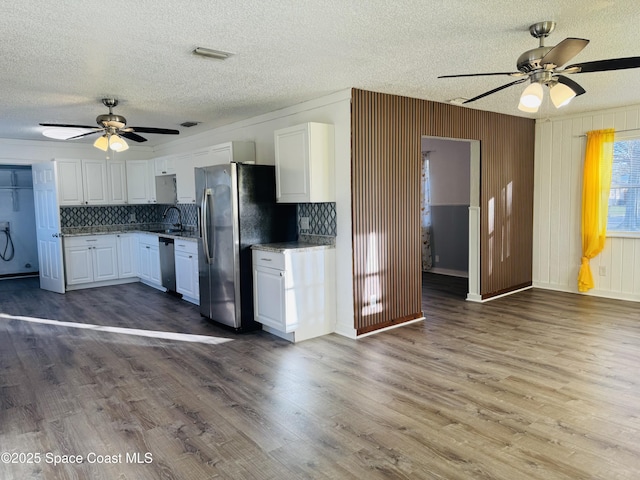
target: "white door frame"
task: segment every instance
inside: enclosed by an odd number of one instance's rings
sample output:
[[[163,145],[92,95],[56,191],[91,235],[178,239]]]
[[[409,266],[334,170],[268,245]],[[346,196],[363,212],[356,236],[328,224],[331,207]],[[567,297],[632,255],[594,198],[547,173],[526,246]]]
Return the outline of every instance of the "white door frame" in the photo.
[[[480,292],[480,180],[480,140],[475,140],[435,136],[429,135],[422,135],[421,140],[425,138],[431,138],[441,140],[461,141],[469,143],[470,147],[470,185],[469,208],[469,242],[468,287],[467,300],[480,302],[482,300]]]

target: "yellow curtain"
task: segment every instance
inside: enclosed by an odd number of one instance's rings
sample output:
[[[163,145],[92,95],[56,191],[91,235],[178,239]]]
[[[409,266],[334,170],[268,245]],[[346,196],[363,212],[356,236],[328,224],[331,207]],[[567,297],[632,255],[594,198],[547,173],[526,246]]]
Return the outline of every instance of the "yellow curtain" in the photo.
[[[589,260],[599,254],[605,246],[609,191],[610,190],[613,156],[614,129],[606,129],[587,132],[587,140],[584,167],[582,202],[582,261],[578,276],[578,291],[584,292],[595,287],[590,267]]]

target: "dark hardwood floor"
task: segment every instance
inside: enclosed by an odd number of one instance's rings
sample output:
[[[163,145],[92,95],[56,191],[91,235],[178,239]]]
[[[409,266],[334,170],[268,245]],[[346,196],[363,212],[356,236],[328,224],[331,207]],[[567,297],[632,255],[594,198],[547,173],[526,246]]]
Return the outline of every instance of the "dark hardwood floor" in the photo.
[[[35,279],[0,281],[0,454],[1,479],[394,479],[640,479],[640,309],[638,304],[533,289],[484,304],[471,303],[445,289],[424,287],[423,309],[428,320],[354,341],[334,334],[293,345],[261,331],[237,336],[202,320],[196,307],[139,284],[76,291],[60,295],[39,290]],[[98,326],[197,334],[220,339],[218,344],[140,336],[129,330],[80,329],[70,324],[33,323],[38,318]],[[53,455],[83,456],[79,465]]]

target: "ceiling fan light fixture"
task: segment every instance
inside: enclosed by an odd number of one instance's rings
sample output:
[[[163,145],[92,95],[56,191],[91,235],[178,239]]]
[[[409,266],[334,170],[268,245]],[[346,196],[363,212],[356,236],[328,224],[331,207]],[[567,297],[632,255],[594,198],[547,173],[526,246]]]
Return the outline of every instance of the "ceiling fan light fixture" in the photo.
[[[96,140],[93,145],[95,147],[101,150],[106,152],[109,146],[109,140],[106,134],[105,134],[96,139]]]
[[[543,96],[543,89],[541,84],[537,82],[533,82],[524,90],[522,94],[520,99],[520,103],[525,106],[531,108],[536,108],[540,106],[542,102]]]
[[[557,83],[550,88],[550,96],[551,100],[556,108],[560,108],[570,103],[572,99],[576,96],[576,92],[568,86],[562,83]]]
[[[110,149],[116,152],[121,152],[127,150],[129,147],[125,140],[118,135],[114,134],[110,136],[108,141]]]
[[[538,109],[542,102],[543,96],[543,89],[541,84],[537,82],[533,82],[522,93],[518,107],[521,111],[534,113],[538,111]]]

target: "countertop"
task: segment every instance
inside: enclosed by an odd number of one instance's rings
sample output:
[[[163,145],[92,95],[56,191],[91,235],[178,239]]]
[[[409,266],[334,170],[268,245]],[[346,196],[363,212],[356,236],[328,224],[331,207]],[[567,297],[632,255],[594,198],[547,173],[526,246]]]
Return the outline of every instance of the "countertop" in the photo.
[[[336,247],[334,245],[318,244],[300,241],[295,241],[293,242],[288,242],[264,244],[256,244],[251,246],[252,250],[266,251],[278,253],[283,253],[289,250],[303,251],[327,249],[332,249]]]
[[[156,230],[152,231],[148,230],[101,230],[99,231],[78,232],[70,233],[63,233],[63,237],[91,236],[92,235],[106,235],[132,233],[142,233],[154,235],[160,237],[166,237],[176,239],[182,239],[194,241],[197,240],[198,236],[197,232],[192,231],[174,232],[161,232]]]

